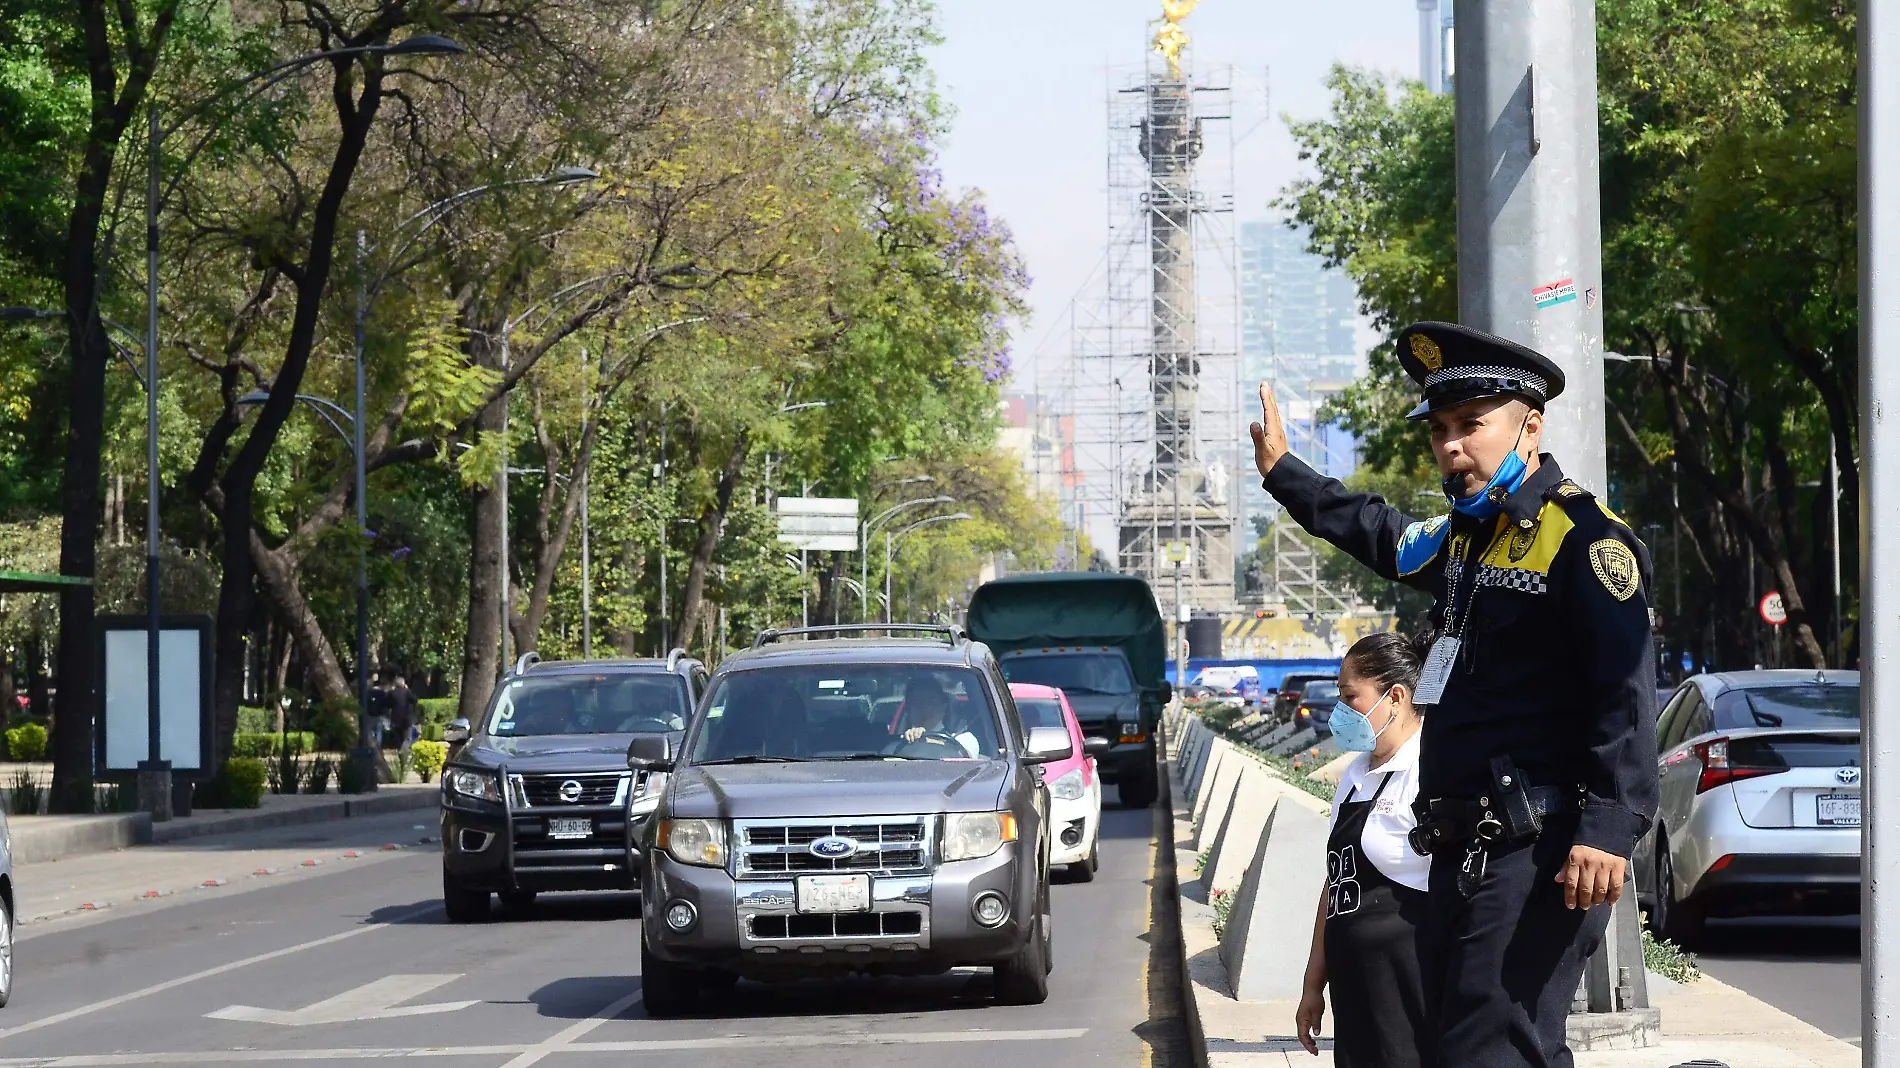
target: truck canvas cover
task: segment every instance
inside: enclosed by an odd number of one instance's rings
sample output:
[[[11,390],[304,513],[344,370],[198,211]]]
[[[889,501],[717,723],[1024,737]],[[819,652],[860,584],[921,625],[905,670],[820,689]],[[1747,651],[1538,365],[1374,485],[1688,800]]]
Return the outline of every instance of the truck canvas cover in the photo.
[[[987,583],[975,590],[967,615],[967,628],[972,638],[986,643],[998,656],[1014,650],[1046,646],[1111,646],[1121,648],[1140,687],[1157,687],[1165,682],[1166,641],[1164,624],[1149,584],[1136,576],[1091,572],[1057,572],[1015,575]]]

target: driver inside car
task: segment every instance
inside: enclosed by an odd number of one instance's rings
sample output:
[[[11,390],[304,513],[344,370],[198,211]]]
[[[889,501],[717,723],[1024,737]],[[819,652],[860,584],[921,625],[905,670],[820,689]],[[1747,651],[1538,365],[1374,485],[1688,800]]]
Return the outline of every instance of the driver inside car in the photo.
[[[952,701],[936,678],[926,676],[913,681],[906,689],[903,711],[905,728],[888,749],[894,751],[904,746],[922,743],[927,739],[954,743],[966,758],[976,758],[981,755],[982,741],[965,726],[949,727],[945,722]]]

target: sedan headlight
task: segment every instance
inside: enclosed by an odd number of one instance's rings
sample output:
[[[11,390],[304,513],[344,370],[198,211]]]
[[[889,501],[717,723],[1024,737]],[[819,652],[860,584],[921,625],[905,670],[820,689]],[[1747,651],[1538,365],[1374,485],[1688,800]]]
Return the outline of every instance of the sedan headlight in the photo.
[[[995,853],[1004,843],[1017,840],[1018,831],[1016,819],[1012,813],[1006,811],[992,812],[947,814],[944,818],[942,842],[942,860],[949,861],[983,858]]]
[[[449,772],[445,779],[450,790],[458,794],[472,798],[495,802],[500,802],[502,798],[498,776],[494,774],[480,771],[455,769]]]
[[[724,867],[726,863],[726,829],[724,823],[717,820],[680,819],[661,821],[656,838],[657,845],[678,861],[685,864],[710,867]]]
[[[1048,785],[1052,798],[1063,800],[1078,800],[1084,797],[1086,790],[1083,778],[1082,769],[1078,767],[1059,777]]]

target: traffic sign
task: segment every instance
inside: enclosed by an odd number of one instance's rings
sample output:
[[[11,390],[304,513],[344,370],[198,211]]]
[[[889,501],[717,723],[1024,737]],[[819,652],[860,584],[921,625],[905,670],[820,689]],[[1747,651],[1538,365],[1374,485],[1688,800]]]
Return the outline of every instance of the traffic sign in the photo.
[[[1770,591],[1760,600],[1759,611],[1762,619],[1772,625],[1779,626],[1785,623],[1787,619],[1787,614],[1781,594],[1777,591]]]
[[[1166,559],[1171,563],[1178,565],[1186,564],[1190,557],[1190,548],[1188,542],[1177,540],[1166,542]]]
[[[776,503],[779,515],[778,540],[800,550],[817,551],[855,551],[859,550],[858,500],[849,498],[780,497]]]

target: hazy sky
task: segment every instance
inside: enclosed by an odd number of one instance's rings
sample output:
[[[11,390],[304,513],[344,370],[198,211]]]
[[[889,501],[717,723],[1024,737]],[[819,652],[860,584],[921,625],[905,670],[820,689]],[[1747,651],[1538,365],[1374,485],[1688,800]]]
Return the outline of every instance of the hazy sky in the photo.
[[[1161,0],[939,0],[940,23],[947,40],[933,55],[935,69],[957,117],[941,162],[950,187],[982,189],[993,211],[1011,225],[1035,283],[1028,299],[1037,314],[1016,339],[1017,389],[1030,389],[1030,357],[1102,255],[1106,213],[1106,100],[1111,68],[1135,68],[1146,58],[1150,20],[1159,16]],[[1417,76],[1417,9],[1413,0],[1204,0],[1184,24],[1192,38],[1196,67],[1234,66],[1236,133],[1255,127],[1235,154],[1237,221],[1268,218],[1267,203],[1299,169],[1283,117],[1314,118],[1327,110],[1324,76],[1334,62]],[[1059,337],[1046,342],[1057,353],[1066,347]]]

